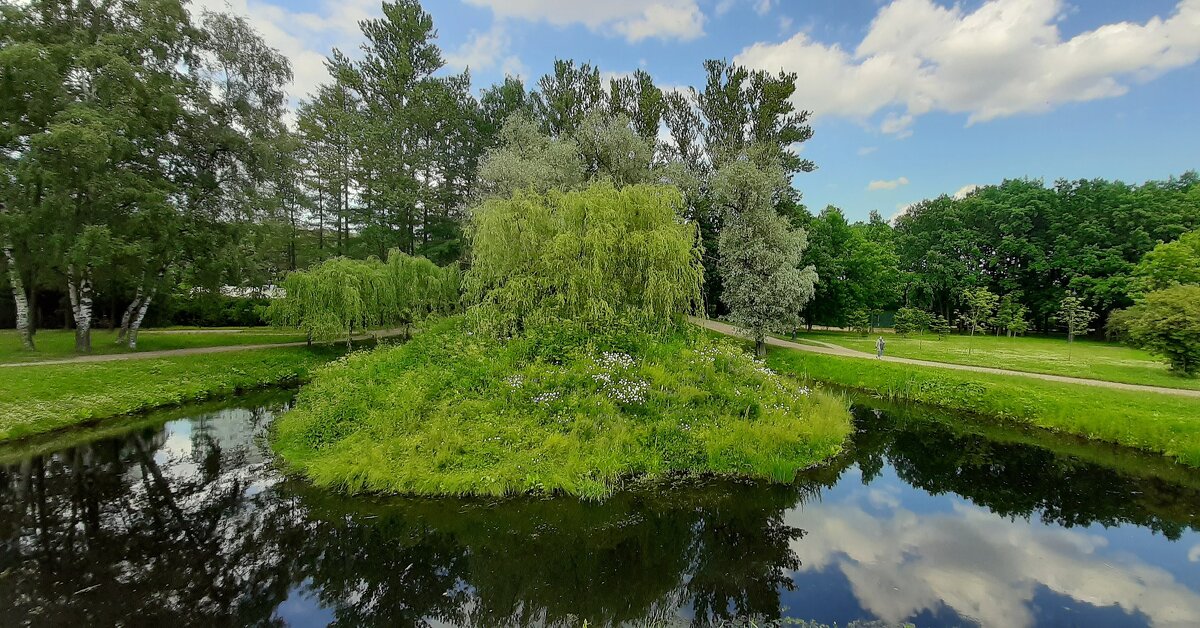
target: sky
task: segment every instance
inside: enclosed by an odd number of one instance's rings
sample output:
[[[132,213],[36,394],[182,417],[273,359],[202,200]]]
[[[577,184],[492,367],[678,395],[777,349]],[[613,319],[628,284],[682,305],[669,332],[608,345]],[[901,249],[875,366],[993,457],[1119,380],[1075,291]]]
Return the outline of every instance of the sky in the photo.
[[[426,0],[422,5],[433,17],[449,73],[469,68],[476,91],[513,74],[531,83],[551,69],[555,57],[590,62],[612,76],[644,68],[662,88],[702,84],[704,59],[725,58],[753,68],[797,73],[795,106],[812,112],[815,136],[800,149],[819,169],[792,180],[812,211],[835,204],[856,220],[875,210],[890,219],[916,201],[1013,178],[1057,179],[1106,178],[1136,183],[1200,168],[1200,0],[613,0]],[[357,21],[382,14],[378,0],[193,0],[194,7],[241,13],[294,64],[293,100],[297,102],[328,78],[322,62],[334,46],[355,57],[362,40]]]

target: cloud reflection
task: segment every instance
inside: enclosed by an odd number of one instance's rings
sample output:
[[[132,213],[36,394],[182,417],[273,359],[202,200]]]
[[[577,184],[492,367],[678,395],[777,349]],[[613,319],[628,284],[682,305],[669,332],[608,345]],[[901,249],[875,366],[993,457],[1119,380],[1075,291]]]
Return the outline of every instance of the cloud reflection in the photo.
[[[802,562],[801,571],[820,571],[834,566],[844,573],[861,605],[887,623],[899,624],[925,611],[936,612],[942,604],[986,626],[1031,626],[1035,620],[1031,603],[1039,586],[1095,607],[1119,606],[1126,613],[1142,613],[1153,626],[1200,626],[1200,595],[1178,583],[1170,573],[1129,556],[1105,554],[1107,539],[1088,532],[1007,519],[957,500],[950,511],[920,515],[872,490],[853,501],[833,504],[813,504],[789,513],[786,523],[806,530],[806,536],[792,543]],[[1200,544],[1189,552],[1190,560],[1200,560]]]

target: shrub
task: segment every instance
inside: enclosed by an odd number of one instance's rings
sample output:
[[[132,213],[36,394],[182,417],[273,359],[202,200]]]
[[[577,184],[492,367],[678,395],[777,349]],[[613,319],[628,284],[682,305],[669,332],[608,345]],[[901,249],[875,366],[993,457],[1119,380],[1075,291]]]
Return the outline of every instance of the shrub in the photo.
[[[915,308],[905,307],[899,309],[896,313],[894,319],[894,328],[896,333],[902,336],[905,336],[911,333],[919,333],[929,328],[931,322],[930,315],[922,310]]]
[[[1192,377],[1200,371],[1200,286],[1190,285],[1181,285],[1149,293],[1142,302],[1117,317],[1113,324],[1122,327],[1125,335],[1130,343],[1166,358],[1175,372]]]

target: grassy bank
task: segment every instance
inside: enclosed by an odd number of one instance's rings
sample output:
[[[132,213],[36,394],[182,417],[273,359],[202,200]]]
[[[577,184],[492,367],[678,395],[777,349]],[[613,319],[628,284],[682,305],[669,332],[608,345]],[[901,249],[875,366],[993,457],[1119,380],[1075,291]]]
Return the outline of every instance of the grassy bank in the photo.
[[[1030,378],[955,371],[817,354],[773,347],[769,351],[767,362],[773,369],[809,380],[830,383],[868,392],[886,399],[913,401],[980,415],[1015,420],[1039,427],[1164,454],[1190,466],[1200,466],[1200,400],[1176,396],[1089,387],[1036,380]]]
[[[243,329],[217,329],[207,330],[193,329],[147,330],[140,332],[138,338],[139,352],[242,345],[273,344],[305,341],[304,335],[291,331],[283,331],[270,328],[247,328]],[[39,330],[35,336],[36,351],[30,352],[22,349],[18,334],[12,330],[2,330],[0,334],[0,363],[32,362],[77,357],[74,347],[74,332],[70,330]],[[94,330],[92,334],[92,355],[132,353],[125,344],[115,344],[116,332],[107,330]]]
[[[1125,383],[1200,390],[1200,378],[1185,378],[1170,372],[1167,363],[1141,350],[1114,343],[1080,339],[1070,345],[1062,338],[1027,337],[1009,338],[983,334],[972,337],[952,334],[939,341],[934,335],[923,334],[904,337],[885,333],[887,356],[1041,373]],[[878,334],[863,337],[855,333],[813,332],[799,334],[798,341],[818,341],[873,354]]]
[[[696,330],[665,338],[630,333],[602,339],[569,333],[532,334],[503,344],[471,335],[454,319],[417,337],[406,346],[353,355],[322,370],[299,394],[296,408],[276,422],[275,444],[284,459],[319,485],[347,490],[433,495],[501,495],[531,492],[560,492],[589,497],[605,497],[628,479],[709,473],[792,481],[797,471],[838,454],[851,428],[844,401],[772,374],[731,343],[709,340]]]
[[[245,390],[306,380],[315,368],[339,354],[338,348],[299,347],[241,351],[228,353],[95,363],[0,368],[0,441],[38,434],[95,420],[226,395]]]

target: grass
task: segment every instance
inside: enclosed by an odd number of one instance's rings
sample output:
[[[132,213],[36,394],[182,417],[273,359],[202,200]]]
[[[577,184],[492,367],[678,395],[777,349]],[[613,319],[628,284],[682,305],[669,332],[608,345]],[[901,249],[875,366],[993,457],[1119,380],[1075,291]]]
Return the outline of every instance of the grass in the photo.
[[[170,350],[222,346],[269,344],[305,341],[305,336],[292,331],[283,331],[270,328],[247,328],[241,329],[201,330],[195,329],[145,330],[140,332],[138,338],[138,352]],[[69,358],[77,356],[74,350],[74,332],[70,330],[39,330],[35,336],[36,351],[30,352],[22,349],[17,332],[3,329],[0,333],[0,363],[31,362]],[[115,344],[116,332],[108,330],[92,330],[92,355],[132,353],[125,344]]]
[[[329,347],[291,347],[226,353],[94,363],[0,368],[0,441],[25,437],[116,416],[218,397],[266,386],[287,384],[306,380],[315,368],[340,354],[338,349]]]
[[[1200,399],[1131,391],[1114,390],[1038,380],[1017,376],[964,372],[810,353],[773,347],[768,352],[767,364],[775,370],[809,380],[834,384],[868,392],[889,400],[913,401],[983,416],[1012,420],[1047,429],[1163,454],[1192,467],[1200,467]]]
[[[276,421],[274,444],[285,460],[319,486],[344,490],[422,495],[506,495],[526,493],[564,493],[590,498],[605,497],[631,479],[648,480],[682,474],[716,474],[791,482],[798,471],[839,454],[851,427],[845,400],[807,388],[771,373],[730,342],[712,340],[693,330],[662,338],[631,333],[603,341],[565,333],[533,334],[502,344],[470,335],[459,319],[450,319],[401,347],[354,354],[321,370],[298,397],[296,408]]]
[[[1133,384],[1200,390],[1200,378],[1185,378],[1170,372],[1167,363],[1144,351],[1113,343],[1078,339],[1070,347],[1065,339],[1037,337],[998,337],[984,334],[975,336],[951,335],[939,341],[935,336],[927,334],[904,337],[893,334],[885,334],[886,354],[890,356],[956,364],[989,367]],[[824,342],[874,355],[876,334],[863,337],[854,333],[816,331],[799,334],[798,340]]]

